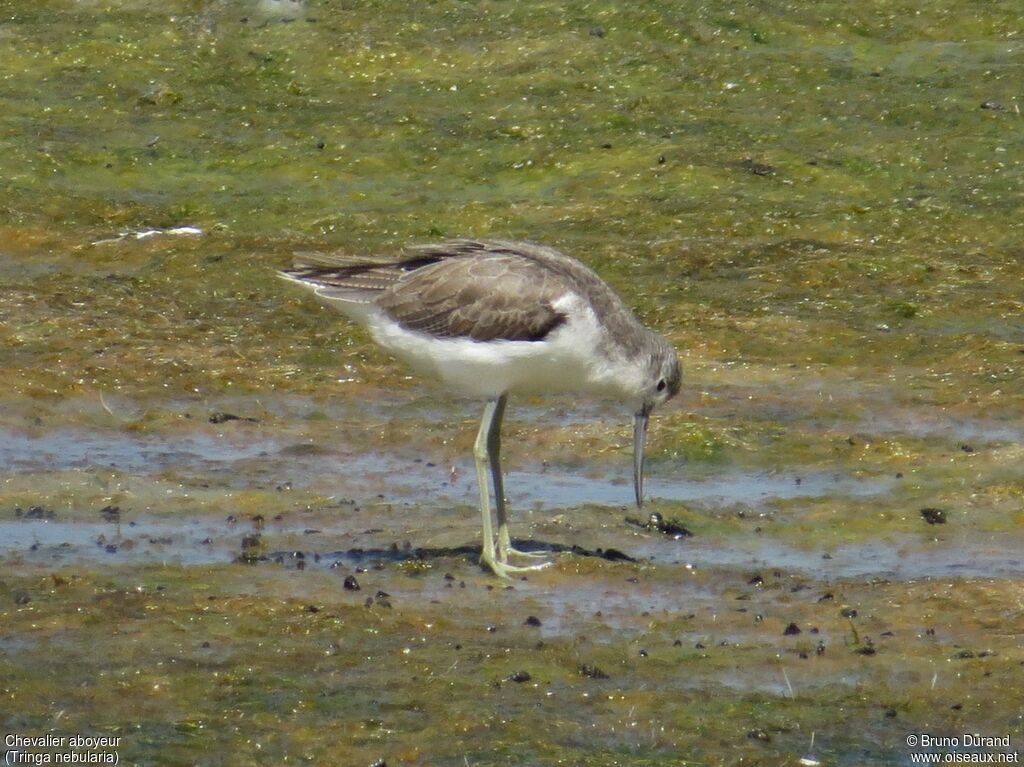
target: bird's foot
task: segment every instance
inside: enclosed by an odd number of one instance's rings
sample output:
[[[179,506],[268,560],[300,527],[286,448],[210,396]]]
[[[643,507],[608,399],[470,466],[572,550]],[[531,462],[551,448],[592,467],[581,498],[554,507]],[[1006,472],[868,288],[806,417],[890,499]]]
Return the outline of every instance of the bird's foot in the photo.
[[[511,544],[500,547],[500,551],[504,554],[504,560],[507,561],[509,557],[519,557],[529,559],[545,559],[547,556],[547,552],[542,552],[526,551],[514,548]]]
[[[499,559],[507,562],[510,557],[519,557],[527,559],[545,559],[548,553],[544,552],[538,552],[526,551],[515,548],[512,543],[508,527],[506,523],[499,524],[497,540],[497,550]]]
[[[497,576],[505,578],[510,578],[515,575],[539,571],[553,565],[553,561],[547,561],[532,565],[514,565],[489,556],[485,553],[481,560],[481,564],[490,568]]]

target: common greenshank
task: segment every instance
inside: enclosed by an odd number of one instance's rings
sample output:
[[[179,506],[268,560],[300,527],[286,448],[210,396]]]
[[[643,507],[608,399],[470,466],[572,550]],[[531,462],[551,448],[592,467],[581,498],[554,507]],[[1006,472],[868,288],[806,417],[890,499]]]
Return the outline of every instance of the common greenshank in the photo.
[[[551,564],[512,564],[511,559],[543,556],[514,548],[509,533],[500,461],[500,428],[509,393],[584,393],[613,398],[625,404],[633,414],[635,503],[642,506],[644,450],[650,412],[679,392],[682,374],[676,351],[663,337],[644,327],[611,288],[582,263],[549,247],[524,242],[455,240],[410,248],[396,259],[378,260],[347,256],[299,256],[294,267],[280,275],[313,291],[317,298],[368,329],[375,342],[422,373],[441,380],[450,390],[486,401],[474,449],[483,529],[482,562],[501,577],[539,569]],[[493,492],[497,537],[493,533],[488,468]]]

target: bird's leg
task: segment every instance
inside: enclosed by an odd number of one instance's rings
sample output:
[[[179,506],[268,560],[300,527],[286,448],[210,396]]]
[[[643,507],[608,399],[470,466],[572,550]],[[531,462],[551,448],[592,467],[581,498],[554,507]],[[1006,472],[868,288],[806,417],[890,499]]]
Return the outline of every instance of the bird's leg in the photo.
[[[495,498],[496,515],[498,524],[497,547],[497,555],[500,561],[508,561],[509,555],[531,558],[544,558],[544,554],[537,552],[527,552],[516,549],[512,546],[508,523],[500,460],[501,441],[500,436],[500,428],[507,399],[507,395],[502,395],[497,402],[494,421],[487,437],[487,449]]]
[[[514,573],[533,571],[546,566],[551,563],[531,566],[518,566],[507,563],[508,554],[512,551],[508,532],[500,465],[500,427],[507,399],[504,394],[497,398],[488,401],[485,407],[474,448],[478,482],[481,499],[481,511],[483,527],[482,562],[501,577],[508,577]],[[495,493],[496,512],[499,524],[499,535],[497,552],[493,534],[486,467],[490,467]]]
[[[497,573],[495,553],[486,465],[488,461],[488,438],[494,422],[496,410],[500,414],[498,410],[499,403],[503,404],[503,397],[486,402],[474,448],[474,456],[476,465],[482,520],[482,561]]]
[[[510,539],[507,521],[503,481],[500,464],[500,449],[501,445],[500,434],[504,411],[507,403],[507,395],[503,394],[496,400],[492,420],[486,436],[486,449],[489,461],[490,474],[495,498],[495,508],[498,525],[497,550],[497,558],[501,561],[506,562],[510,545]]]

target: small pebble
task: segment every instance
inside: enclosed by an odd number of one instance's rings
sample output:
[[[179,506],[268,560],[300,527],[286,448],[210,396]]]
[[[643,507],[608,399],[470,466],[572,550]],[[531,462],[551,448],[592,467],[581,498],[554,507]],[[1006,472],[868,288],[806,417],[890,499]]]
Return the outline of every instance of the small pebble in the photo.
[[[605,672],[596,666],[587,664],[581,664],[578,668],[579,675],[594,679],[606,679],[610,677]]]

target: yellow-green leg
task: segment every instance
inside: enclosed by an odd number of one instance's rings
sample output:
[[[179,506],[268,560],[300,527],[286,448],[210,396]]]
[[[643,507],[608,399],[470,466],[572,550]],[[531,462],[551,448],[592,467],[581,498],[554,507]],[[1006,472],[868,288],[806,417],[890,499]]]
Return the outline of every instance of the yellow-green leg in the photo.
[[[512,548],[508,527],[500,463],[500,429],[507,399],[505,394],[489,401],[485,406],[474,448],[478,482],[480,492],[483,535],[482,550],[482,562],[500,577],[508,577],[512,574],[538,570],[550,565],[550,561],[526,567],[508,564],[509,555],[535,557],[539,555],[528,552],[522,552]],[[489,467],[495,495],[495,509],[498,522],[498,535],[496,547],[492,524],[487,473]]]

